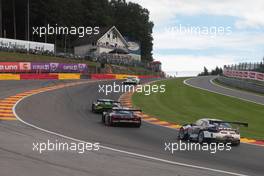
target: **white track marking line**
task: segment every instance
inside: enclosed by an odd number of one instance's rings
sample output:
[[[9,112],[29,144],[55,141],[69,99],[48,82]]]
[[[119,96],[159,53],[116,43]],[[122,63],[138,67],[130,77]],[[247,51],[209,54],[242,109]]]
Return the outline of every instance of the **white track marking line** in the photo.
[[[209,89],[203,88],[196,86],[192,85],[189,83],[186,82],[192,79],[196,79],[194,78],[190,78],[185,80],[184,79],[183,83],[188,86],[199,89],[214,93],[230,97],[245,101],[260,105],[264,105],[263,103],[261,103],[253,101],[247,99],[241,98],[234,96],[223,93],[217,92]],[[210,81],[211,82],[213,79],[210,80]]]
[[[149,156],[135,153],[117,149],[111,148],[112,147],[102,146],[100,144],[100,148],[106,149],[112,151],[126,154],[143,158],[161,162],[169,164],[171,164],[186,167],[190,168],[199,169],[215,172],[225,174],[237,176],[249,176],[247,175],[237,173],[221,170],[204,167],[195,165],[188,164],[177,162],[167,160]],[[40,94],[41,92],[39,93],[35,93],[24,97],[15,103],[15,104],[12,109],[15,116],[18,120],[27,125],[34,128],[47,133],[51,134],[67,139],[78,142],[87,143],[87,141],[85,141],[70,137],[54,132],[47,130],[44,129],[29,123],[23,120],[17,115],[16,111],[15,111],[18,104],[27,98],[37,94]]]

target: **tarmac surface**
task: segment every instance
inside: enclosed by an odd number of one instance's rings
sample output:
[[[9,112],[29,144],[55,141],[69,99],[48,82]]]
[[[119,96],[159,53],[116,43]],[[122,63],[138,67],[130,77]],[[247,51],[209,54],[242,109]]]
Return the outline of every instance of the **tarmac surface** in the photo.
[[[40,154],[32,150],[32,143],[37,140],[59,139],[62,140],[61,137],[52,135],[26,126],[20,122],[1,122],[0,130],[6,126],[5,123],[9,123],[12,127],[7,134],[14,130],[19,131],[7,138],[1,135],[5,142],[1,144],[0,154],[6,158],[0,157],[2,162],[8,161],[6,165],[2,164],[0,167],[8,166],[0,169],[12,175],[17,175],[16,172],[22,175],[34,175],[39,171],[39,175],[46,175],[46,171],[53,175],[65,175],[66,170],[71,170],[73,175],[81,175],[81,171],[84,171],[83,175],[190,175],[263,175],[264,170],[263,166],[264,156],[263,147],[245,144],[242,144],[238,147],[233,147],[231,151],[217,151],[214,155],[208,151],[175,151],[173,154],[165,150],[165,143],[178,143],[177,136],[177,131],[159,126],[153,125],[143,122],[141,128],[117,127],[107,127],[101,124],[101,118],[100,114],[95,114],[91,112],[91,106],[92,102],[99,98],[107,98],[118,99],[120,94],[114,93],[107,96],[98,92],[99,84],[112,84],[112,80],[103,82],[83,84],[75,87],[70,87],[42,93],[28,97],[19,103],[16,108],[16,113],[23,121],[43,129],[76,139],[92,143],[97,142],[104,146],[98,151],[88,152],[84,154],[74,154],[70,152],[47,152],[44,154]],[[6,83],[10,89],[0,96],[11,95],[18,91],[17,86],[22,92],[22,89],[30,89],[49,84],[53,84],[57,82],[47,82],[29,81],[20,87],[19,82],[10,84]],[[38,164],[39,169],[31,170],[27,169],[30,163],[35,163],[32,157],[42,161]],[[12,157],[8,158],[8,153],[12,153]],[[25,159],[21,159],[24,155],[29,156]],[[20,135],[27,132],[26,136]],[[44,165],[42,162],[49,163]]]

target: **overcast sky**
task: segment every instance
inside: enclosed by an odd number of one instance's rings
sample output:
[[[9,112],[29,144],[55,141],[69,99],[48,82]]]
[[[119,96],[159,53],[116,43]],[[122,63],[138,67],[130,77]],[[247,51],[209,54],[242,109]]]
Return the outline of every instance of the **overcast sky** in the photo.
[[[153,53],[156,60],[162,61],[163,69],[168,72],[183,71],[201,71],[204,65],[211,69],[217,66],[222,66],[226,64],[239,63],[237,62],[261,61],[264,55],[264,0],[176,0],[129,0],[138,3],[150,11],[151,20],[155,23],[153,36],[154,38],[154,49]],[[180,31],[180,26],[183,28],[197,27],[202,30],[209,29],[218,29],[225,30],[219,32],[215,35],[211,32],[201,34],[193,32]]]

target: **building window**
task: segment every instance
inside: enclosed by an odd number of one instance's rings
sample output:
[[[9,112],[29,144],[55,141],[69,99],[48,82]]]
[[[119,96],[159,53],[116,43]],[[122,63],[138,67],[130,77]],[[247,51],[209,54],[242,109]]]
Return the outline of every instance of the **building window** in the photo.
[[[116,39],[117,37],[116,33],[113,34],[113,39]]]
[[[110,33],[108,33],[107,36],[107,38],[111,39],[110,38]]]

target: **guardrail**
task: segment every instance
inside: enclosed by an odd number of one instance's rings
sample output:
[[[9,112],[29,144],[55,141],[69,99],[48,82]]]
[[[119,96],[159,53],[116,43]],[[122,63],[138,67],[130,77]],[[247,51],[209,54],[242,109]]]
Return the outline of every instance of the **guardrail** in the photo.
[[[231,77],[219,76],[217,79],[217,81],[225,85],[241,89],[246,90],[252,91],[258,93],[263,93],[264,95],[264,83],[263,85],[259,84],[256,84],[256,81],[251,80],[251,81],[246,80],[242,79],[233,78]]]

